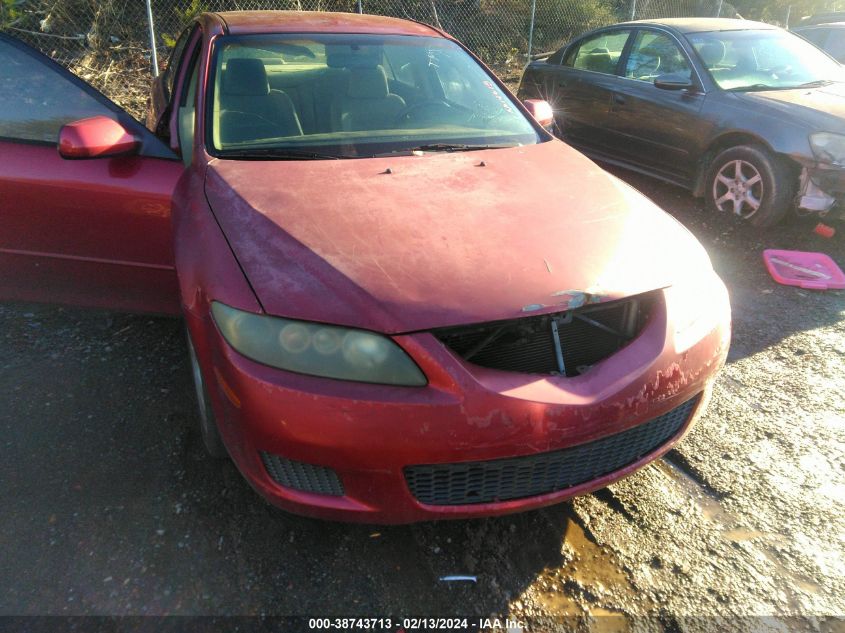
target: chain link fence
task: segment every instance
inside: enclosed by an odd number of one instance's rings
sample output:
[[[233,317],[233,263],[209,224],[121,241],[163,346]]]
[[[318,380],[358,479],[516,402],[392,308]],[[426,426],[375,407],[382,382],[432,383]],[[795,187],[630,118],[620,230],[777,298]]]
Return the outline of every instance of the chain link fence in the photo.
[[[169,49],[181,31],[195,16],[204,11],[275,9],[372,13],[416,20],[437,26],[455,36],[471,49],[510,85],[514,87],[530,54],[554,50],[581,32],[607,24],[632,19],[721,15],[731,17],[736,13],[734,7],[723,0],[149,0],[159,66],[165,65]],[[73,71],[142,120],[151,73],[150,25],[145,0],[0,0],[0,28],[25,41]]]

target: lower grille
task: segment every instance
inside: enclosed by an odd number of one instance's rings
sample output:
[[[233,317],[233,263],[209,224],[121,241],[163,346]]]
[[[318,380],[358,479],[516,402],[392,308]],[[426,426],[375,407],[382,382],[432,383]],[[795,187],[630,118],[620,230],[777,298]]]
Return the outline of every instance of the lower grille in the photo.
[[[585,483],[626,467],[663,445],[676,435],[688,420],[698,400],[697,396],[667,413],[623,432],[582,445],[543,454],[478,462],[410,466],[404,469],[406,481],[413,496],[421,503],[431,505],[465,505],[498,502],[535,496],[562,490]]]
[[[576,376],[586,372],[591,366],[612,355],[638,335],[646,323],[654,302],[653,295],[648,294],[605,304],[583,306],[566,312],[528,317],[513,320],[447,328],[436,330],[432,333],[452,351],[466,361],[481,366],[505,371]]]
[[[334,470],[326,467],[313,465],[288,459],[261,451],[261,457],[266,469],[273,480],[285,487],[306,492],[336,496],[342,496],[344,492],[342,484]]]

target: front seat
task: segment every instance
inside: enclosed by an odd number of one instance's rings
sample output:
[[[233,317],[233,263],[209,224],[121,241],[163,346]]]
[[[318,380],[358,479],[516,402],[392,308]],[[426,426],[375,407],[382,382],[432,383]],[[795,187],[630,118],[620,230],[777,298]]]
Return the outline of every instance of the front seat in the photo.
[[[261,60],[249,58],[229,59],[222,77],[222,86],[220,96],[220,121],[219,125],[220,141],[223,145],[241,143],[270,138],[303,135],[302,129],[292,101],[284,92],[270,89],[265,67]]]
[[[346,96],[334,102],[333,117],[341,131],[374,130],[392,126],[393,122],[406,107],[405,101],[398,95],[390,93],[386,74],[381,64],[374,67],[351,67]]]

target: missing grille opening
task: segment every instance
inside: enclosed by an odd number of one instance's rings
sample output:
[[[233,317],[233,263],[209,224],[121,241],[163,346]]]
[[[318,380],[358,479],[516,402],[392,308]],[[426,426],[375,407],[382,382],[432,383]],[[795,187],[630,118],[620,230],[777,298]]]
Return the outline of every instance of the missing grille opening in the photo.
[[[653,292],[604,304],[587,306],[563,312],[504,321],[439,329],[433,332],[436,337],[463,360],[481,366],[505,371],[576,376],[587,372],[593,365],[615,353],[639,335],[651,314],[656,299]]]

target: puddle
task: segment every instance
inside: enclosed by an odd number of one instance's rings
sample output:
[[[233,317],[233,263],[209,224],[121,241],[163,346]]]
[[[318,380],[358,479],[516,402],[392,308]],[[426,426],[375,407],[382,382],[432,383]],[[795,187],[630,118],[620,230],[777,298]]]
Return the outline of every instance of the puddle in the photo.
[[[787,538],[779,534],[758,531],[747,529],[737,528],[739,529],[725,529],[722,533],[723,537],[733,542],[745,542],[757,540],[764,540],[771,544],[784,545],[788,542]]]
[[[725,524],[733,523],[730,516],[719,501],[706,493],[697,482],[675,465],[665,460],[659,460],[655,462],[657,468],[671,479],[696,503],[705,518],[710,521]]]
[[[722,538],[735,543],[763,540],[770,544],[784,545],[789,541],[785,536],[776,533],[753,530],[735,526],[739,523],[733,515],[723,507],[722,503],[709,494],[689,475],[675,465],[665,460],[658,460],[655,464],[659,470],[670,478],[696,503],[705,519],[718,525]]]
[[[588,626],[591,633],[628,633],[633,630],[630,620],[624,614],[611,610],[599,608],[594,608],[589,611],[590,617]]]
[[[658,468],[671,479],[696,503],[705,519],[717,525],[723,538],[733,543],[752,542],[756,541],[757,549],[773,568],[772,576],[784,579],[794,588],[813,595],[821,595],[822,589],[819,585],[788,569],[770,548],[773,545],[786,546],[790,539],[780,534],[735,527],[739,523],[732,514],[727,511],[718,500],[703,491],[697,482],[675,465],[662,459],[654,463]],[[790,607],[796,612],[800,610],[800,603],[791,595],[789,599]]]
[[[612,595],[614,602],[630,603],[643,598],[636,593],[627,576],[611,553],[590,540],[581,526],[571,519],[567,519],[564,547],[571,555],[568,563],[559,569],[547,570],[543,575],[548,584],[554,585],[554,590],[538,590],[537,600],[550,615],[582,616],[591,615],[590,631],[602,632],[629,631],[627,618],[619,612],[601,608],[590,604],[601,601],[602,597]]]
[[[783,565],[777,557],[775,553],[765,549],[761,549],[762,554],[773,567],[778,576],[789,580],[792,586],[812,595],[822,595],[822,587],[815,583],[810,581],[791,571]]]

